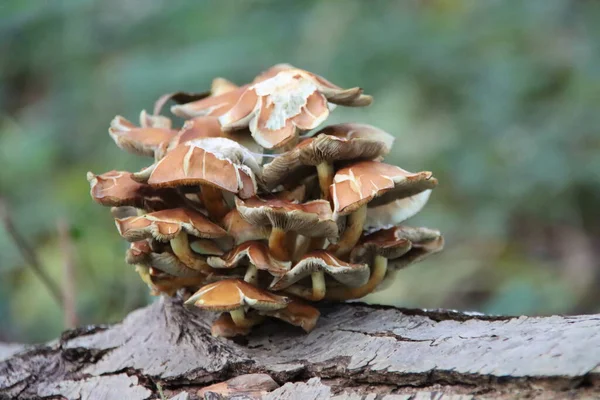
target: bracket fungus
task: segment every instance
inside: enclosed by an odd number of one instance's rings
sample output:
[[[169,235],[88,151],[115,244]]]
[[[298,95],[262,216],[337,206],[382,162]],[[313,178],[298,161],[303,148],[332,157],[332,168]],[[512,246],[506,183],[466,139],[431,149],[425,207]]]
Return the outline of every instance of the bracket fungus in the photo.
[[[249,334],[253,326],[268,318],[276,318],[311,332],[319,318],[318,304],[320,300],[341,301],[362,297],[391,283],[399,270],[442,250],[445,241],[437,230],[398,225],[423,209],[438,181],[428,171],[412,173],[382,161],[391,151],[395,137],[374,126],[358,123],[343,123],[321,127],[336,106],[367,107],[373,100],[358,87],[343,89],[315,74],[286,64],[277,64],[241,86],[217,77],[205,93],[173,92],[158,98],[152,114],[141,111],[139,126],[117,115],[112,121],[108,132],[119,148],[135,154],[154,157],[154,163],[138,172],[112,171],[99,175],[88,173],[92,200],[110,208],[119,232],[130,244],[124,260],[133,266],[153,295],[183,295],[187,305],[224,313],[213,324],[211,331],[214,336],[230,337]],[[170,112],[187,120],[180,125],[160,113],[168,102],[175,102]]]

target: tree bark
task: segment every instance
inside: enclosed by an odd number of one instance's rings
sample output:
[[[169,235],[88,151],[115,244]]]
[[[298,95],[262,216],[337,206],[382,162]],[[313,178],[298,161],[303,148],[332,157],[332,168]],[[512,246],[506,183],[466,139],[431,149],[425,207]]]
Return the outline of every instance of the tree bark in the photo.
[[[85,399],[169,399],[312,399],[444,399],[465,400],[478,398],[507,399],[518,397],[553,399],[600,397],[600,315],[564,317],[493,317],[445,311],[425,311],[366,305],[361,303],[324,305],[318,326],[310,335],[278,321],[270,321],[254,330],[249,337],[234,341],[210,336],[209,328],[214,314],[183,308],[179,299],[162,298],[150,306],[133,312],[121,323],[111,326],[91,326],[65,332],[60,339],[41,346],[0,346],[0,398]]]

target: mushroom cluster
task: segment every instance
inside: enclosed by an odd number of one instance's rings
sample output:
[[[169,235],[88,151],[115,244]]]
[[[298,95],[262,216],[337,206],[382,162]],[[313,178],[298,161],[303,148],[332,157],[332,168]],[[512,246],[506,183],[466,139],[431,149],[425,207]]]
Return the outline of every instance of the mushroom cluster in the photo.
[[[139,126],[118,115],[112,121],[108,132],[119,148],[134,154],[154,158],[149,166],[137,172],[112,171],[99,175],[88,173],[92,199],[110,208],[120,235],[131,244],[125,255],[154,295],[173,295],[180,290],[187,298],[186,305],[222,313],[212,326],[212,335],[228,337],[245,334],[267,317],[277,318],[310,331],[320,317],[314,302],[358,299],[380,288],[393,277],[395,271],[443,249],[443,239],[438,231],[399,224],[421,210],[438,181],[427,171],[413,173],[382,161],[392,148],[393,136],[373,126],[355,123],[333,124],[313,132],[336,106],[363,107],[373,102],[360,88],[343,89],[315,74],[281,63],[260,74],[250,83],[240,87],[220,77],[214,80],[209,93],[171,93],[159,98],[152,114],[142,111]],[[171,107],[172,114],[187,119],[181,128],[174,128],[171,119],[160,113],[169,100],[177,104]]]

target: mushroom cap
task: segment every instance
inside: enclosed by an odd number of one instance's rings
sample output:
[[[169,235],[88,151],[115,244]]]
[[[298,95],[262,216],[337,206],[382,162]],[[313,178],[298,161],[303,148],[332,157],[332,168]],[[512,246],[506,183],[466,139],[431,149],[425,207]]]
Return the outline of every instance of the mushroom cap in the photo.
[[[352,250],[350,258],[352,262],[363,262],[370,263],[375,255],[381,256],[387,259],[395,259],[402,256],[411,250],[412,243],[406,236],[402,230],[398,229],[384,229],[365,236],[362,239]]]
[[[165,242],[175,238],[182,231],[188,234],[201,238],[218,238],[227,236],[227,232],[223,229],[209,220],[201,214],[192,210],[183,208],[170,209],[154,212],[139,216],[120,219],[114,219],[120,235],[129,241],[137,241],[149,238],[154,238],[160,241]]]
[[[171,187],[189,185],[209,185],[225,191],[238,194],[242,198],[252,197],[256,194],[257,186],[255,174],[260,175],[260,167],[252,153],[238,143],[226,138],[208,138],[194,140],[181,144],[170,151],[159,161],[155,164],[148,176],[148,184],[157,187]]]
[[[303,203],[297,203],[276,198],[264,199],[254,197],[244,201],[236,197],[236,207],[242,217],[251,224],[256,225],[269,225],[287,231],[292,231],[305,236],[312,237],[338,238],[338,227],[333,217],[329,202],[325,200],[316,200]]]
[[[304,255],[285,275],[278,279],[274,280],[270,287],[272,290],[280,290],[286,288],[317,271],[323,271],[337,281],[349,287],[358,287],[364,285],[368,281],[370,274],[370,270],[368,264],[355,264],[345,262],[335,257],[326,251],[322,250],[317,250]]]
[[[366,221],[364,227],[366,230],[370,230],[384,228],[396,225],[417,214],[426,204],[430,196],[432,191],[429,189],[409,197],[397,199],[389,203],[382,205],[368,208]]]
[[[278,260],[270,254],[268,246],[262,242],[254,241],[249,241],[238,246],[222,257],[207,257],[207,263],[214,268],[235,268],[246,260],[260,270],[265,270],[275,276],[280,276],[284,274],[289,270],[291,263]]]
[[[246,327],[240,327],[235,324],[232,319],[230,314],[226,313],[223,313],[215,320],[211,326],[211,335],[215,337],[222,337],[229,338],[237,336],[244,336],[249,334],[252,328]]]
[[[117,171],[113,170],[100,175],[96,175],[91,172],[87,172],[87,179],[90,184],[90,194],[93,200],[102,205],[115,207],[130,206],[151,210],[161,210],[180,203],[180,198],[174,190],[166,188],[153,188],[148,185],[140,183],[134,180],[131,173],[124,171]]]
[[[148,264],[149,256],[152,251],[150,244],[147,240],[141,240],[139,241],[131,242],[129,248],[126,252],[125,262],[132,265],[141,264],[145,265]]]
[[[203,116],[221,116],[232,108],[238,101],[248,86],[247,84],[233,90],[214,96],[209,96],[202,99],[177,105],[171,107],[171,112],[176,115],[181,117],[188,118]]]
[[[219,117],[221,124],[225,130],[233,130],[248,126],[255,140],[262,146],[269,149],[282,147],[296,140],[299,132],[314,129],[329,116],[329,102],[352,106],[370,105],[371,100],[370,96],[364,96],[360,88],[344,90],[316,75],[303,70],[286,66],[279,69],[275,68],[262,74],[262,77],[246,88],[239,100],[230,110]]]
[[[289,179],[298,180],[315,172],[312,167],[324,162],[329,163],[340,161],[376,159],[388,154],[395,138],[384,131],[369,125],[348,123],[328,126],[317,133],[315,137],[306,139],[301,142],[293,149],[278,156],[272,161],[263,167],[263,180],[267,188],[273,188]]]
[[[128,264],[152,267],[176,277],[197,277],[202,276],[202,273],[196,270],[190,268],[184,264],[173,254],[167,251],[159,253],[152,251],[147,241],[137,241],[130,244],[130,248],[127,250],[125,260]]]
[[[351,254],[351,258],[352,262],[370,262],[371,257],[376,254],[380,255],[390,260],[390,265],[396,268],[402,267],[442,250],[444,242],[441,233],[437,230],[421,227],[411,227],[402,225],[375,231],[365,235],[361,239],[359,243],[353,250]]]
[[[437,186],[437,181],[428,170],[417,173],[412,173],[395,166],[375,161],[363,161],[337,171],[330,189],[336,215],[348,215],[367,203],[371,206],[386,204],[397,199],[409,197]]]
[[[186,305],[194,305],[200,308],[215,311],[230,311],[247,306],[259,310],[274,310],[286,307],[290,301],[287,297],[279,296],[258,288],[240,279],[228,279],[218,281],[203,287],[195,293],[186,301]]]
[[[121,116],[116,116],[111,122],[109,130],[110,135],[119,148],[137,155],[149,156],[153,156],[156,149],[163,143],[171,139],[177,132],[169,128],[157,127],[150,126],[144,127],[138,127],[126,119]],[[160,123],[148,116],[143,111],[142,116],[148,124]]]
[[[226,214],[222,221],[223,226],[229,235],[233,238],[236,245],[246,242],[246,241],[267,239],[269,237],[271,230],[269,226],[251,224],[242,217],[238,210],[234,208]]]
[[[179,277],[164,273],[157,274],[151,273],[157,269],[150,268],[150,281],[154,294],[164,293],[172,297],[179,289],[186,287],[197,287],[205,284],[204,277],[200,276],[186,277]]]
[[[268,312],[262,311],[259,314],[277,318],[287,322],[293,325],[301,327],[304,331],[309,332],[313,330],[320,316],[320,312],[316,308],[297,300],[293,300],[284,308],[277,310]]]
[[[243,130],[231,132],[222,131],[221,126],[217,117],[208,116],[198,117],[186,121],[180,131],[170,139],[167,149],[167,151],[171,150],[180,144],[194,140],[199,139],[222,137],[232,140],[242,145],[255,154],[262,154],[263,150],[251,137],[249,130]],[[255,156],[258,163],[262,162],[262,157]]]
[[[438,230],[431,229],[423,227],[415,228],[404,226],[394,228],[402,231],[405,236],[411,241],[412,245],[411,250],[401,257],[394,260],[391,264],[392,267],[396,269],[400,269],[412,264],[419,262],[430,256],[443,250],[444,246],[444,238]]]

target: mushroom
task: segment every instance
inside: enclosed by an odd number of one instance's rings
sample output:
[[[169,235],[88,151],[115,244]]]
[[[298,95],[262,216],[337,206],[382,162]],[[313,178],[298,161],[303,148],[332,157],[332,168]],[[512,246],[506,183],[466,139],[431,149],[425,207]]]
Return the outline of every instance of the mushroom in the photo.
[[[223,313],[215,320],[211,326],[211,335],[214,337],[221,337],[230,338],[238,336],[247,336],[250,332],[250,327],[237,326],[229,313]]]
[[[224,132],[222,129],[217,117],[211,116],[203,116],[194,118],[186,121],[180,131],[175,135],[171,137],[165,150],[167,151],[171,150],[180,144],[194,140],[199,139],[222,137],[233,140],[246,148],[253,153],[258,163],[262,162],[262,155],[263,149],[252,138],[248,130],[243,130],[232,132]]]
[[[213,95],[197,100],[183,104],[176,105],[171,108],[171,112],[178,116],[186,118],[191,118],[203,116],[221,116],[232,108],[238,101],[248,86],[249,85],[245,85],[226,92],[221,93],[213,96]]]
[[[372,207],[369,203],[364,229],[369,231],[394,226],[417,214],[426,204],[431,194],[431,188],[420,193],[404,198],[397,199],[389,203]]]
[[[347,226],[338,243],[328,248],[339,257],[344,257],[348,255],[361,236],[367,215],[367,205],[381,205],[399,199],[410,197],[436,186],[438,181],[432,177],[432,173],[427,171],[411,173],[398,167],[374,161],[363,161],[338,170],[334,178],[334,183],[329,187],[334,206],[334,214],[336,218],[340,216],[348,216]]]
[[[257,191],[256,175],[260,175],[260,167],[252,153],[238,143],[226,138],[207,138],[189,141],[178,146],[166,154],[161,160],[137,174],[137,179],[147,179],[147,183],[154,187],[172,187],[200,185],[203,203],[211,217],[219,222],[228,211],[223,199],[222,191],[236,194],[244,199],[254,196]]]
[[[258,288],[240,279],[226,279],[204,286],[191,296],[185,303],[187,305],[193,305],[199,308],[214,311],[229,312],[234,323],[239,327],[250,327],[261,321],[261,318],[250,318],[246,316],[245,311],[247,307],[262,311],[271,311],[284,308],[289,304],[290,300],[286,297],[273,294]]]
[[[316,308],[297,300],[293,300],[284,308],[272,311],[259,311],[259,314],[280,319],[292,325],[301,327],[304,331],[309,332],[313,330],[321,313]]]
[[[109,130],[110,137],[114,140],[118,147],[134,154],[146,156],[154,156],[156,151],[163,142],[167,142],[178,132],[171,129],[170,122],[166,117],[156,116],[150,116],[143,110],[140,117],[141,123],[141,127],[137,126],[121,116],[116,116],[111,122]]]
[[[369,279],[369,266],[366,264],[353,264],[342,261],[327,252],[322,250],[318,250],[307,254],[284,275],[274,281],[269,288],[272,290],[277,290],[288,289],[288,293],[293,294],[314,301],[322,300],[326,295],[325,273],[344,285],[351,288],[362,287]],[[308,294],[301,289],[292,287],[293,284],[310,275],[312,282],[312,291]]]
[[[238,245],[247,241],[268,239],[271,233],[271,228],[267,226],[251,224],[242,217],[238,210],[234,208],[222,219],[222,225],[233,239],[235,244]]]
[[[269,252],[280,260],[286,261],[290,259],[294,249],[295,237],[287,232],[300,234],[309,237],[317,237],[336,238],[338,234],[338,228],[336,223],[333,219],[330,204],[324,200],[316,200],[304,203],[297,203],[276,198],[266,199],[256,197],[244,200],[236,198],[236,207],[242,217],[251,224],[262,226],[271,225],[271,233],[269,237]]]
[[[131,173],[123,171],[117,171],[113,170],[100,175],[93,174],[92,172],[87,172],[87,179],[90,184],[90,194],[93,200],[102,205],[114,207],[130,206],[151,211],[161,210],[181,204],[181,199],[177,192],[172,189],[166,188],[154,188],[148,185],[139,183],[132,179]]]
[[[147,240],[132,242],[126,253],[125,260],[128,264],[135,265],[137,271],[145,282],[148,283],[149,277],[147,275],[148,268],[156,268],[173,277],[178,277],[188,279],[202,278],[197,285],[204,283],[203,278],[205,275],[198,271],[190,268],[184,264],[174,255],[168,251],[158,252],[152,250]]]
[[[161,294],[165,294],[169,296],[174,296],[179,289],[186,288],[196,288],[206,283],[202,276],[188,277],[183,277],[173,276],[153,267],[148,267],[148,273],[150,282],[151,294],[156,295]]]
[[[287,180],[306,176],[317,169],[322,198],[329,199],[329,187],[332,183],[334,174],[333,163],[337,161],[354,161],[380,158],[389,153],[394,140],[393,136],[384,131],[369,125],[348,123],[328,126],[317,133],[315,137],[306,139],[300,143],[293,149],[277,157],[263,167],[263,182],[267,188],[272,189]]]
[[[344,300],[360,298],[374,291],[384,279],[388,270],[388,260],[397,270],[430,254],[441,250],[443,246],[443,238],[438,231],[425,228],[413,228],[401,226],[391,228],[380,230],[364,236],[360,243],[352,250],[351,257],[352,262],[363,262],[372,263],[373,267],[369,280],[365,285],[355,288],[336,288],[327,293],[327,300]]]
[[[227,236],[227,232],[207,219],[202,214],[183,208],[178,208],[154,212],[136,217],[130,217],[122,219],[114,219],[120,234],[128,241],[138,241],[143,239],[152,238],[162,242],[170,242],[171,249],[183,263],[192,269],[208,273],[212,271],[203,259],[194,254],[189,245],[188,234],[201,238],[222,238]]]
[[[266,79],[260,80],[245,88],[236,105],[218,118],[224,130],[234,130],[249,127],[255,140],[263,147],[269,149],[280,148],[295,142],[300,131],[307,131],[313,129],[326,120],[329,115],[329,103],[351,106],[367,106],[372,102],[372,98],[362,94],[362,89],[356,88],[345,90],[312,73],[296,68],[284,68],[275,75]]]
[[[291,263],[277,260],[269,253],[269,249],[263,242],[251,241],[239,245],[223,257],[207,257],[207,263],[214,268],[234,268],[238,266],[246,259],[248,263],[247,271],[243,280],[256,286],[258,283],[258,270],[263,270],[268,272],[274,276],[281,276],[288,271]]]

